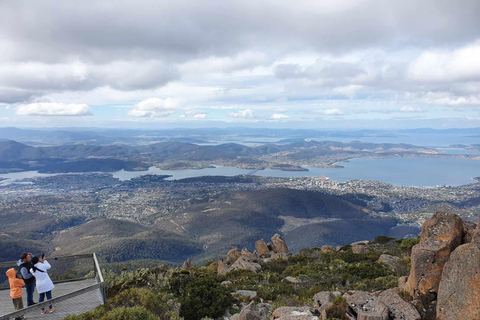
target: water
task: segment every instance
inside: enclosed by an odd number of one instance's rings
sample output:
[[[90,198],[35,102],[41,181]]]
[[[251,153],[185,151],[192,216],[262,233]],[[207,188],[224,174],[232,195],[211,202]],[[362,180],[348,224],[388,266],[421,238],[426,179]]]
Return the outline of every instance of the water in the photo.
[[[473,177],[480,177],[480,161],[465,159],[444,159],[432,158],[410,159],[405,158],[381,159],[362,158],[339,163],[345,168],[319,168],[307,167],[308,171],[284,171],[268,169],[257,171],[254,175],[266,177],[284,177],[289,178],[326,176],[335,181],[342,182],[349,180],[371,180],[406,186],[418,186],[422,187],[444,185],[456,186],[474,183]],[[153,166],[147,171],[117,171],[110,174],[122,181],[148,174],[171,175],[167,180],[174,180],[186,178],[205,176],[233,176],[250,174],[251,170],[232,167],[219,166],[215,168],[176,170],[162,170]],[[57,174],[42,174],[34,171],[0,174],[0,178],[4,178],[8,180],[1,181],[0,185],[5,185],[28,178],[52,176]]]

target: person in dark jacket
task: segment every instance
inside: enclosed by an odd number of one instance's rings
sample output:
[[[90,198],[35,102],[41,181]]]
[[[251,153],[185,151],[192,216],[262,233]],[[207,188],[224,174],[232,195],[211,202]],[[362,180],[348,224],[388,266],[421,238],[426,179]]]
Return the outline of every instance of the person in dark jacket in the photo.
[[[30,270],[33,266],[30,259],[34,256],[30,253],[22,253],[22,254],[18,263],[21,276],[25,283],[25,287],[27,295],[27,307],[35,304],[33,300],[34,293],[35,287],[35,277],[30,272]]]

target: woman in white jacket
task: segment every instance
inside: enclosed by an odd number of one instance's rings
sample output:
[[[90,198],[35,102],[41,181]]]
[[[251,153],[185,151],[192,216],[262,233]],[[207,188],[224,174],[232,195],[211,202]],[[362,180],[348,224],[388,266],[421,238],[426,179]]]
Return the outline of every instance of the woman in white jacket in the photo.
[[[39,303],[43,302],[46,296],[47,300],[52,300],[51,290],[55,287],[53,283],[48,274],[47,270],[51,268],[51,266],[46,259],[42,256],[41,258],[35,257],[32,258],[31,261],[34,266],[30,271],[36,279],[36,287],[39,294]],[[55,309],[51,304],[48,311],[51,313],[55,311]],[[45,308],[41,308],[41,314],[45,314],[46,312]]]

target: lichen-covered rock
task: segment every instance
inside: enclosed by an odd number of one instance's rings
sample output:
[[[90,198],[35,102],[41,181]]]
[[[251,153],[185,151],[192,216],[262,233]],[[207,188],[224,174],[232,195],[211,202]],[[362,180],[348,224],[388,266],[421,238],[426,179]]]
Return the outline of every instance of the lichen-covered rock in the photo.
[[[325,246],[327,245],[321,247],[321,252],[324,253],[333,252],[335,251],[333,247],[334,246]]]
[[[368,253],[369,251],[367,244],[368,244],[368,241],[360,241],[351,244],[352,252],[355,254],[361,254]]]
[[[228,268],[226,264],[223,260],[219,260],[217,264],[217,273],[219,274],[223,274],[227,273]]]
[[[405,287],[408,280],[408,277],[407,276],[403,276],[398,279],[398,287],[400,291],[405,291]]]
[[[291,276],[288,276],[284,278],[283,281],[286,282],[294,284],[299,284],[303,282],[301,280]]]
[[[192,265],[191,264],[191,260],[189,258],[183,263],[182,268],[183,269],[191,269]]]
[[[329,291],[323,291],[314,295],[314,302],[316,307],[320,312],[326,308],[326,305],[330,306],[332,301],[336,297]]]
[[[235,315],[230,318],[230,320],[261,320],[269,318],[273,312],[273,308],[271,304],[263,303],[256,304],[252,300],[248,305],[243,308],[240,313]]]
[[[305,305],[304,307],[280,307],[274,311],[271,319],[282,320],[318,320],[318,316],[319,316],[318,312],[314,309]]]
[[[254,254],[250,252],[249,252],[247,248],[243,248],[241,252],[240,253],[240,254],[249,258],[254,258]]]
[[[399,257],[394,256],[386,254],[382,254],[379,258],[378,261],[384,263],[396,273],[397,275],[402,274],[408,271],[406,264],[405,264],[401,262]]]
[[[411,269],[406,288],[412,296],[431,294],[433,296],[437,293],[444,265],[449,258],[451,252],[462,243],[463,236],[463,223],[460,217],[451,213],[440,211],[435,214],[431,219],[424,222],[420,236],[420,243],[416,245],[412,248],[411,261]]]
[[[463,238],[462,243],[470,243],[472,240],[474,234],[477,229],[477,224],[474,223],[470,221],[463,221],[464,227],[464,234]]]
[[[454,320],[480,319],[480,242],[474,241],[460,246],[450,255],[449,261],[445,264],[439,287],[437,299],[437,319],[442,320]]]
[[[397,289],[391,289],[383,291],[378,297],[378,300],[386,305],[389,311],[389,315],[391,320],[420,320],[421,316],[413,305],[403,300],[398,294],[399,290]]]
[[[257,252],[258,256],[261,256],[269,254],[270,251],[267,245],[263,239],[262,239],[255,242],[255,248]]]
[[[362,291],[358,291],[350,295],[346,298],[350,313],[354,315],[357,320],[388,320],[389,318],[388,309],[386,305],[378,300],[376,296]]]
[[[247,298],[250,300],[252,300],[257,297],[257,292],[252,290],[238,290],[236,291],[231,293],[232,296],[237,297],[242,297]]]
[[[289,251],[285,241],[284,240],[279,234],[275,234],[271,239],[274,251],[279,254],[290,254],[290,251]]]
[[[234,248],[228,251],[227,256],[227,261],[226,259],[227,264],[233,263],[234,262],[239,258],[241,254],[238,249],[237,247]]]
[[[246,257],[245,256],[241,256],[229,267],[227,272],[231,272],[231,271],[243,269],[246,270],[250,270],[254,272],[259,272],[257,271],[261,270],[261,265],[257,263],[252,261],[248,261]]]

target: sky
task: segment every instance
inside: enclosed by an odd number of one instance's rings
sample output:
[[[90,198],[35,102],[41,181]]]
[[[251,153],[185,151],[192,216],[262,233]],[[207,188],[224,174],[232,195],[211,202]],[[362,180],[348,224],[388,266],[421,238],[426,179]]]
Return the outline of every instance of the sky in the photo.
[[[127,128],[215,127],[242,126],[284,128],[442,128],[480,127],[480,0],[397,1],[369,0],[344,1],[225,0],[127,1],[99,1],[1,0],[0,8],[0,127],[104,127]]]

